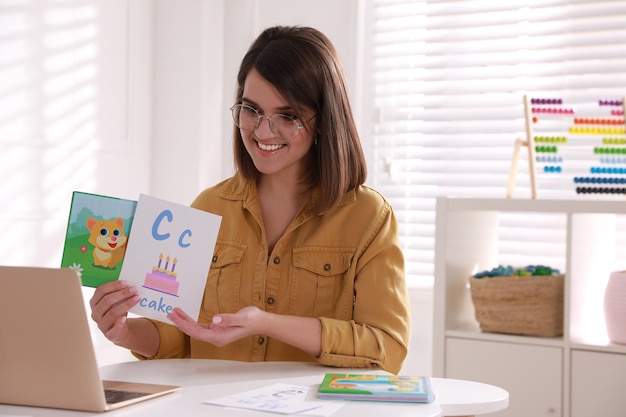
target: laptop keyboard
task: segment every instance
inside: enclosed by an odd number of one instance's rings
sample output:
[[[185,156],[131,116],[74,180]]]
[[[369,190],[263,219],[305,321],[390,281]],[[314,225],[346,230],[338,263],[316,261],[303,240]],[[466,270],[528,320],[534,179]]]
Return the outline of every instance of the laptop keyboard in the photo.
[[[126,391],[114,390],[110,389],[106,389],[105,392],[106,403],[113,404],[145,396],[150,394],[145,393]]]

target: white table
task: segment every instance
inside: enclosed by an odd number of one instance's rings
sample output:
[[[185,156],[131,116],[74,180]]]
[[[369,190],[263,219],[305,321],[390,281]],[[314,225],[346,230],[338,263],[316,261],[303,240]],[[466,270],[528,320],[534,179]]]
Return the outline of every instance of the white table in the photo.
[[[178,385],[183,387],[180,391],[141,403],[105,413],[106,417],[132,416],[137,417],[169,417],[204,416],[249,417],[254,415],[275,416],[279,414],[225,408],[202,403],[209,399],[242,392],[281,382],[310,386],[318,386],[326,372],[369,373],[370,370],[360,369],[330,368],[314,363],[286,362],[257,362],[253,363],[215,360],[187,359],[137,361],[115,364],[101,368],[100,372],[103,379],[120,380]],[[508,392],[495,386],[467,381],[438,378],[432,378],[437,400],[430,404],[349,401],[331,417],[383,417],[392,413],[394,417],[428,417],[473,415],[494,412],[508,407]],[[70,415],[78,417],[103,415],[96,413],[71,412],[60,410],[0,405],[0,416],[65,417]]]

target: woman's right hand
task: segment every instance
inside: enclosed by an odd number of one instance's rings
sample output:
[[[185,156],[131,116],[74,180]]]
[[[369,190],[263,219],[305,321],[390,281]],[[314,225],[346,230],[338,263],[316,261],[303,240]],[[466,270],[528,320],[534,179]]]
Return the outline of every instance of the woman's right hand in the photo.
[[[92,309],[91,318],[96,322],[98,327],[107,339],[118,345],[125,346],[130,338],[129,327],[126,319],[128,311],[139,302],[138,291],[136,287],[132,286],[126,281],[121,280],[117,280],[100,285],[96,290],[90,301],[91,311]]]

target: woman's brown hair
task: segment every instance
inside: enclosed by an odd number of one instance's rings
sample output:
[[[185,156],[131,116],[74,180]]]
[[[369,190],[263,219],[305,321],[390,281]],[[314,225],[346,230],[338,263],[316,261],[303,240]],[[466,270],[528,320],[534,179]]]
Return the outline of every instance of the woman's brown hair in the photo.
[[[314,212],[321,213],[337,204],[345,193],[363,184],[367,174],[366,163],[350,105],[343,69],[334,47],[328,38],[316,29],[305,27],[290,27],[279,26],[269,28],[262,32],[251,46],[242,61],[237,78],[238,85],[236,99],[240,104],[247,75],[253,69],[275,87],[297,113],[304,107],[312,109],[316,114],[313,135],[316,141],[309,154],[309,177],[302,180],[309,188],[319,188],[319,195],[313,208]],[[234,158],[239,171],[245,178],[256,179],[261,175],[244,147],[239,129],[234,127]]]

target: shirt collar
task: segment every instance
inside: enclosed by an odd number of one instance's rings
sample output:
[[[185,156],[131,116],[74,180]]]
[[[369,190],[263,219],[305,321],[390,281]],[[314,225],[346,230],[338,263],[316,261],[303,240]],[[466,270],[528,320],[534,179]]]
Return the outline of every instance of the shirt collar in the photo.
[[[256,187],[256,181],[252,179],[246,179],[239,173],[237,173],[229,185],[220,192],[220,197],[229,200],[239,200],[243,202],[244,207],[248,207],[251,204],[258,202]],[[353,189],[344,194],[337,206],[341,206],[353,203],[356,201],[356,190]],[[319,190],[315,189],[312,193],[307,205],[310,206],[315,202],[319,195]]]

